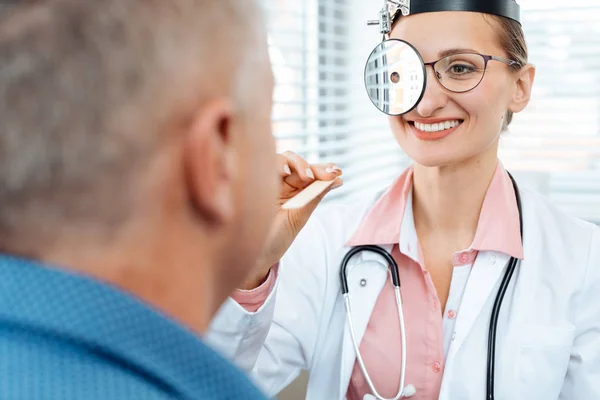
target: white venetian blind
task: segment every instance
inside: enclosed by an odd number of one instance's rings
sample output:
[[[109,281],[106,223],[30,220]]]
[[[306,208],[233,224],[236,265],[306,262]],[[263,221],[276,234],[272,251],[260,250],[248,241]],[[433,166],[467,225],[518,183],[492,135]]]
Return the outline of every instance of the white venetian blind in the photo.
[[[531,103],[527,109],[516,116],[509,133],[503,138],[501,157],[507,167],[515,171],[523,185],[532,186],[546,195],[569,213],[600,224],[600,2],[596,0],[570,0],[566,6],[564,2],[544,0],[526,0],[521,3],[524,28],[530,52],[530,60],[538,69]]]
[[[363,78],[364,62],[373,48],[381,39],[377,27],[367,27],[366,20],[376,18],[381,5],[380,0],[261,0],[267,12],[271,55],[277,83],[273,119],[279,149],[296,151],[311,162],[335,162],[345,170],[345,186],[326,199],[363,195],[386,186],[410,163],[395,142],[387,124],[387,118],[374,108],[365,92]],[[553,0],[525,0],[521,3],[524,27],[530,51],[530,60],[538,67],[532,102],[524,112],[516,115],[509,131],[502,138],[500,158],[524,187],[532,187],[542,192],[571,214],[600,223],[600,0],[571,0],[568,5]]]

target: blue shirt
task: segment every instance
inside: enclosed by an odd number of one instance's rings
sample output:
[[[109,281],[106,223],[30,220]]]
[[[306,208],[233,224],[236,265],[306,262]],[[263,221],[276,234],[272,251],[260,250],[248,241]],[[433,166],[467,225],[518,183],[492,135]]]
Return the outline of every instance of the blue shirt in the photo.
[[[0,255],[0,400],[131,400],[202,399],[261,400],[266,399],[240,371],[202,343],[197,336],[142,302],[110,286],[85,277],[33,262]]]

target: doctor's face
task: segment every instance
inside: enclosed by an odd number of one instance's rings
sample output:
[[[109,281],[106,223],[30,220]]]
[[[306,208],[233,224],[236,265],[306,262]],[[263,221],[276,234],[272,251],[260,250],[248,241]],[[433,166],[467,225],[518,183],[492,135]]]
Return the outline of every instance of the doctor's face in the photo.
[[[483,79],[475,89],[464,93],[455,93],[446,89],[439,83],[431,66],[427,66],[427,87],[421,102],[411,112],[401,116],[390,117],[390,124],[396,139],[408,156],[418,164],[430,167],[453,165],[472,159],[482,157],[496,158],[498,141],[508,109],[517,112],[526,105],[514,101],[520,95],[517,83],[520,72],[499,61],[489,61]],[[395,25],[390,37],[407,41],[416,47],[425,63],[433,62],[449,54],[462,53],[473,53],[508,58],[500,43],[499,36],[499,26],[494,19],[479,13],[465,12],[437,12],[413,15],[402,19]]]

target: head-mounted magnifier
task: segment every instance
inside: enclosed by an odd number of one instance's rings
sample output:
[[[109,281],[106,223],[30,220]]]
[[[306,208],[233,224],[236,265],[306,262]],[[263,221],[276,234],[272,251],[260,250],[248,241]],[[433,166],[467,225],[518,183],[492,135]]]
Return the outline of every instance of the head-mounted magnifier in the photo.
[[[425,64],[421,56],[413,45],[403,40],[387,38],[394,23],[404,17],[415,14],[444,11],[468,11],[495,15],[511,19],[520,23],[520,7],[515,0],[383,0],[383,6],[379,14],[379,19],[368,21],[368,25],[378,25],[384,40],[374,48],[367,61],[364,72],[364,80],[367,93],[372,102],[379,110],[388,115],[398,116],[408,113],[416,107],[423,97],[427,82],[426,65],[437,66],[432,63]],[[475,55],[469,60],[476,70],[481,67],[484,72],[489,60],[501,61],[510,65],[513,61],[485,55]],[[449,91],[459,92],[469,90],[477,86],[483,77],[482,72],[481,75],[474,76],[470,82],[463,81],[462,86],[445,86]],[[442,65],[449,60],[438,60]],[[450,78],[446,81],[451,82]]]

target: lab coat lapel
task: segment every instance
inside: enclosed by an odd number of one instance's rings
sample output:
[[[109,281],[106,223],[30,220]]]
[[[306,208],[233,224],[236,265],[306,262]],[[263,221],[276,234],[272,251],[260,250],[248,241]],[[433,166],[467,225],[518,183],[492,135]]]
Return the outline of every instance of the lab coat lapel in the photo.
[[[494,289],[499,283],[499,281],[506,269],[510,256],[504,253],[489,251],[480,252],[472,268],[471,274],[468,280],[465,290],[456,322],[455,329],[456,336],[449,351],[449,355],[456,354],[464,342],[485,305],[491,297],[495,298],[496,292]]]
[[[350,262],[347,275],[353,324],[357,342],[359,346],[362,340],[378,297],[389,276],[389,269],[387,264],[381,256],[372,253],[362,252],[354,257]],[[338,399],[344,399],[346,394],[353,368],[356,361],[356,357],[347,315],[344,319],[344,334],[342,346],[339,395]],[[391,254],[393,245],[380,246]],[[365,284],[361,285],[362,279]]]

